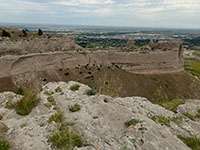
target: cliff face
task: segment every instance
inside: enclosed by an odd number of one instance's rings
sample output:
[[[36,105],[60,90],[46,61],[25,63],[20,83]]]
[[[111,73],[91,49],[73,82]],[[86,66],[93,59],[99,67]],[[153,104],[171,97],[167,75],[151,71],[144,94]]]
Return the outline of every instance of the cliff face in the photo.
[[[191,150],[176,135],[181,135],[185,137],[200,137],[200,123],[198,118],[195,120],[191,120],[182,114],[189,112],[193,115],[197,114],[197,109],[200,108],[200,100],[189,100],[184,104],[180,105],[177,109],[177,113],[172,112],[150,102],[146,98],[138,97],[114,98],[108,96],[95,94],[94,96],[87,95],[87,91],[91,89],[87,86],[76,82],[63,83],[65,82],[55,82],[45,85],[39,95],[39,102],[29,115],[25,116],[21,116],[16,113],[14,109],[9,109],[5,108],[8,101],[15,103],[23,97],[11,92],[0,93],[0,115],[4,117],[0,121],[0,129],[4,127],[5,129],[3,134],[12,145],[13,149],[22,150],[52,150],[56,149],[54,144],[47,140],[58,132],[60,124],[68,125],[68,129],[76,131],[77,135],[82,139],[83,143],[82,147],[76,147],[75,150],[118,150],[122,149],[139,150],[162,150],[166,149],[175,150]],[[60,121],[53,120],[49,121],[50,117],[61,113],[63,115]],[[70,111],[70,107],[74,105],[75,104],[80,106],[76,112]],[[75,85],[79,85],[80,86],[76,92],[69,89]],[[57,138],[61,139],[65,133],[61,133]],[[161,121],[154,118],[164,118],[165,121]],[[50,103],[50,97],[52,101]]]

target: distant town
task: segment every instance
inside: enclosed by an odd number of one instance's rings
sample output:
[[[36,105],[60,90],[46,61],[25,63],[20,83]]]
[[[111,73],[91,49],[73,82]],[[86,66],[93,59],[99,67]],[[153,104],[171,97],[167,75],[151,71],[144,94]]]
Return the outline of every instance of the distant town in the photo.
[[[138,28],[130,27],[114,27],[92,26],[76,26],[54,25],[47,25],[25,24],[10,24],[0,23],[0,25],[4,25],[12,27],[17,27],[22,30],[24,29],[28,29],[30,31],[36,31],[40,29],[45,33],[51,33],[70,34],[74,34],[76,37],[76,43],[85,48],[106,48],[121,47],[125,46],[125,45],[129,39],[134,39],[136,45],[140,47],[146,45],[152,40],[155,42],[162,41],[167,41],[173,38],[177,38],[181,39],[184,47],[189,50],[200,50],[200,30],[194,29],[173,29],[151,28],[142,28],[136,27]]]

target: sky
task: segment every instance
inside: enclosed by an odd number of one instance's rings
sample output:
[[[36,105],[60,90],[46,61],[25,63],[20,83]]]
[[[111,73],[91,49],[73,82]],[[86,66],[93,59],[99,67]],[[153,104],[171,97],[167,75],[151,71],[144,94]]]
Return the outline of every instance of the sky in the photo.
[[[200,0],[0,0],[0,22],[5,23],[22,23],[45,24],[51,24],[74,25],[89,25],[112,26],[119,26],[142,27],[150,27],[173,28],[200,28]]]

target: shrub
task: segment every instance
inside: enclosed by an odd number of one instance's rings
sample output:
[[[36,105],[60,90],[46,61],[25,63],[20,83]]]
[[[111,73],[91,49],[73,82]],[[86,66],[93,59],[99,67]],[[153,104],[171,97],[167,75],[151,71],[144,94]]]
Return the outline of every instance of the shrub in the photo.
[[[55,92],[62,92],[62,89],[59,87],[58,86],[55,90]]]
[[[51,116],[47,122],[49,122],[49,123],[53,121],[57,123],[62,122],[63,118],[63,114],[59,112]]]
[[[159,124],[163,124],[169,127],[170,127],[170,119],[162,116],[153,116],[151,119],[156,122],[161,123]]]
[[[9,32],[8,32],[4,30],[2,32],[2,37],[11,37]]]
[[[39,36],[43,35],[43,31],[40,29],[38,29],[38,34]]]
[[[69,110],[72,112],[75,112],[80,110],[81,108],[79,104],[74,104],[73,106],[69,106]]]
[[[138,122],[139,124],[139,120],[133,119],[131,120],[130,120],[124,123],[126,125],[124,126],[130,127],[128,126],[134,125],[135,126]]]
[[[83,144],[81,139],[74,131],[70,131],[70,130],[67,124],[61,124],[58,128],[57,134],[56,132],[53,136],[49,138],[48,142],[51,142],[54,148],[55,146],[58,149],[62,149],[71,150],[75,147],[81,147]]]
[[[70,90],[75,91],[79,90],[80,85],[76,85],[78,84],[72,86],[71,85]]]
[[[17,114],[22,115],[27,115],[31,112],[34,107],[36,107],[38,100],[38,95],[36,91],[27,90],[26,92],[25,90],[24,97],[16,103],[14,107],[17,113]]]
[[[200,150],[200,139],[199,139],[196,137],[185,137],[181,135],[178,135],[178,138],[181,140],[189,147],[193,150]]]
[[[92,95],[96,95],[96,91],[92,90],[88,90],[90,91],[87,91],[87,95],[92,96]]]
[[[10,147],[10,143],[6,140],[4,139],[0,139],[0,150],[9,150],[11,146]]]

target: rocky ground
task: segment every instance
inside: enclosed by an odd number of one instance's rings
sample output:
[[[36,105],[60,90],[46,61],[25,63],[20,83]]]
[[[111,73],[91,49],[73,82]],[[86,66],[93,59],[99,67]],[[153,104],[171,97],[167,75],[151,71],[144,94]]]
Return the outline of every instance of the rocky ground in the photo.
[[[9,103],[15,103],[20,100],[23,96],[17,95],[15,93],[9,92],[0,93],[0,138],[3,137],[7,139],[11,144],[11,150],[49,150],[56,149],[55,143],[49,140],[57,131],[60,124],[67,124],[70,130],[77,134],[82,140],[81,148],[74,146],[74,149],[81,150],[187,150],[191,149],[176,136],[181,135],[185,137],[195,137],[200,138],[200,111],[200,100],[187,100],[185,104],[179,105],[177,109],[177,114],[158,105],[153,104],[145,98],[139,97],[113,98],[108,96],[96,94],[88,86],[75,82],[71,81],[67,83],[63,82],[53,82],[45,85],[39,95],[39,102],[29,115],[23,116],[18,115],[15,110],[6,108]],[[65,147],[57,147],[59,149],[65,149]],[[52,119],[52,116],[57,116],[57,118]],[[61,113],[62,118],[57,115]],[[76,86],[72,88],[75,84]]]

